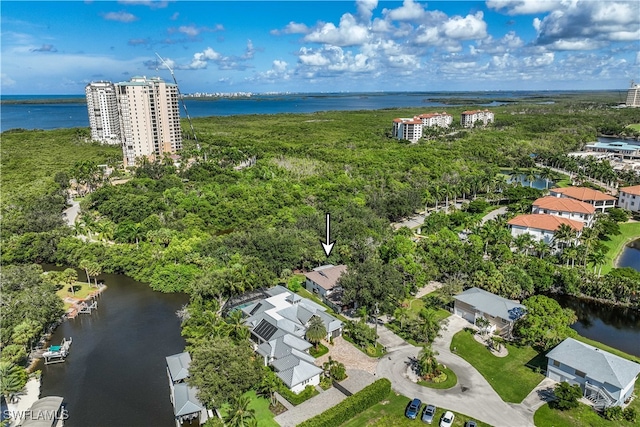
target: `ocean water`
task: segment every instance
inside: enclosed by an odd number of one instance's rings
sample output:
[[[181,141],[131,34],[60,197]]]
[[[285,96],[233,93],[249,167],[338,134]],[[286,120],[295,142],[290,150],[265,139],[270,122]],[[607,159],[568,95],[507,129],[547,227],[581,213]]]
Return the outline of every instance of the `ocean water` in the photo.
[[[416,108],[416,114],[430,110],[444,111],[453,105],[444,100],[457,99],[465,105],[485,107],[498,106],[510,101],[540,95],[534,92],[524,91],[516,92],[402,92],[299,94],[254,95],[249,98],[221,98],[213,100],[186,99],[185,103],[190,116],[195,117],[221,116],[255,114],[307,113],[324,111],[374,110],[396,108]],[[84,100],[84,95],[6,95],[1,98],[3,102],[0,106],[0,131],[17,128],[30,129],[51,129],[89,126],[87,107],[84,102],[68,102],[74,100]],[[181,117],[187,117],[181,105]],[[54,102],[60,99],[67,102]],[[3,101],[14,101],[7,104]],[[544,94],[551,95],[551,91]]]

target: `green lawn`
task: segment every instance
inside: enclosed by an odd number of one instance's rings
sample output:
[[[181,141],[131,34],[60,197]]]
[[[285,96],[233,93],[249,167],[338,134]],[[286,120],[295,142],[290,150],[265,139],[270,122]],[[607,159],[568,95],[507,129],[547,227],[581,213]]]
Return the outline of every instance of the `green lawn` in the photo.
[[[256,392],[252,390],[244,394],[249,397],[251,401],[249,405],[249,409],[254,409],[255,411],[256,419],[260,427],[279,427],[279,424],[274,421],[274,414],[270,411],[268,399],[256,395]],[[220,409],[221,415],[224,417],[229,409],[229,405],[223,405]]]
[[[544,379],[543,375],[526,366],[526,364],[543,367],[546,363],[544,356],[539,354],[530,346],[522,347],[506,343],[509,355],[502,358],[494,356],[491,352],[473,338],[472,332],[464,330],[455,334],[452,340],[451,349],[456,349],[456,353],[463,358],[477,369],[505,402],[519,403]]]
[[[342,427],[392,427],[415,426],[426,425],[418,419],[412,420],[405,417],[404,413],[410,399],[404,396],[399,395],[392,391],[387,399],[375,405],[343,424]],[[455,415],[453,427],[463,427],[465,421],[472,419],[462,414],[452,411]],[[437,408],[433,424],[433,426],[437,426],[440,418],[446,410],[446,408]],[[485,427],[489,427],[489,425],[478,421],[478,426]],[[428,402],[423,402],[423,406]]]
[[[457,384],[457,377],[455,373],[450,369],[440,364],[440,369],[447,375],[447,379],[441,383],[437,383],[428,381],[419,381],[418,384],[427,387],[435,389],[449,389]]]
[[[605,274],[613,268],[613,264],[618,255],[619,255],[627,243],[640,237],[640,222],[633,223],[628,223],[620,224],[620,228],[621,234],[616,236],[612,236],[610,240],[602,242],[609,248],[606,254],[606,264],[603,265],[602,274]]]
[[[626,127],[628,127],[634,130],[639,131],[640,131],[640,124],[631,124]]]
[[[73,286],[74,292],[71,292],[70,285],[65,285],[55,293],[63,300],[68,297],[80,299],[84,299],[90,294],[98,290],[97,288],[88,284],[89,283],[76,281]],[[71,303],[65,302],[65,310],[71,306]]]
[[[324,345],[320,343],[317,345],[317,349],[316,351],[316,346],[311,347],[309,350],[310,355],[316,358],[320,357],[325,354],[329,352],[329,349]]]

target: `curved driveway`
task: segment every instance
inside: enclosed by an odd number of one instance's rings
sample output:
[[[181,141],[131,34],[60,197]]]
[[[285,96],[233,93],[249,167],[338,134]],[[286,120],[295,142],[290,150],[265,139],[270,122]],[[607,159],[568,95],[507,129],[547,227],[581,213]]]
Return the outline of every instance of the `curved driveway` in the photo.
[[[444,390],[433,389],[421,386],[408,379],[406,374],[410,357],[417,357],[420,348],[409,345],[404,345],[381,359],[377,367],[376,373],[378,377],[385,377],[391,380],[393,389],[409,398],[418,397],[424,402],[456,411],[497,427],[508,426],[528,427],[534,425],[531,417],[526,415],[515,405],[508,404],[503,401],[479,372],[459,356],[452,354],[449,348],[453,335],[460,330],[469,325],[467,321],[456,316],[449,316],[448,325],[442,328],[441,335],[433,342],[433,349],[439,352],[438,360],[455,372],[458,378],[458,383],[450,389]]]

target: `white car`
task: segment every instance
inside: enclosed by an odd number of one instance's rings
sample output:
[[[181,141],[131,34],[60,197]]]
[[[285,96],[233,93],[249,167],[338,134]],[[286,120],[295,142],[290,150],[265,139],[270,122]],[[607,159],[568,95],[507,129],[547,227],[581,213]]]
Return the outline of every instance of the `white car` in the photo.
[[[455,417],[453,413],[450,411],[446,411],[446,412],[441,418],[439,426],[442,427],[451,427],[453,423]]]

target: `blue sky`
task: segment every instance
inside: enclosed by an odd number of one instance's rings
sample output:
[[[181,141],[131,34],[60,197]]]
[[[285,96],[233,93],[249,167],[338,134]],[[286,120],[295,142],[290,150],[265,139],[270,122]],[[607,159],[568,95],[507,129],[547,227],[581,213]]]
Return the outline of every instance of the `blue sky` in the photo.
[[[157,75],[170,80],[170,73],[157,61],[156,52],[173,68],[182,92],[293,92],[596,89],[626,89],[632,79],[640,82],[640,5],[639,1],[575,0],[400,1],[263,1],[44,1],[1,1],[1,89],[3,94],[82,94],[87,82],[99,80],[124,81],[135,75]]]

